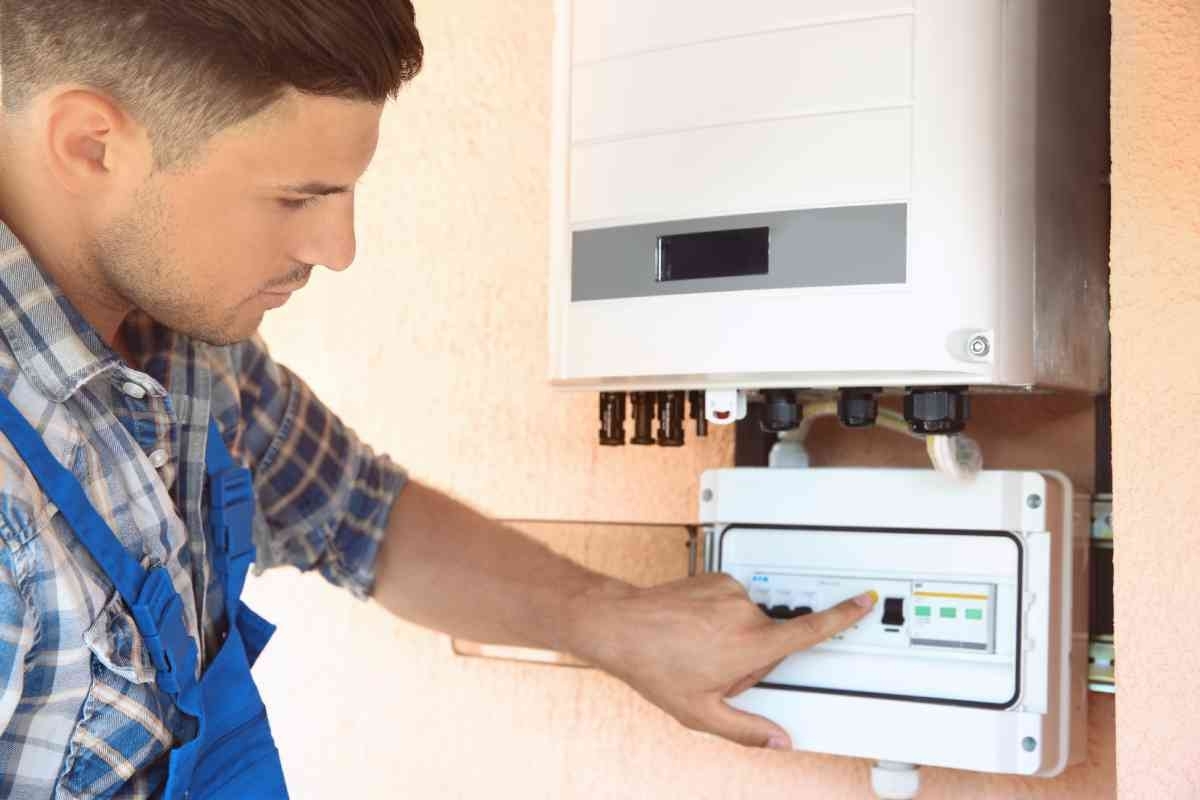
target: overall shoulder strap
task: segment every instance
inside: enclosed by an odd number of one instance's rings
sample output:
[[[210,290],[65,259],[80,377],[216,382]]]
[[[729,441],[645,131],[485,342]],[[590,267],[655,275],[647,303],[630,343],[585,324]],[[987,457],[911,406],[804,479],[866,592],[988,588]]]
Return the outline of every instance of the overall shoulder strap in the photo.
[[[6,396],[0,394],[0,428],[29,468],[39,485],[70,525],[74,533],[109,578],[129,606],[135,605],[147,573],[135,558],[129,554],[109,526],[94,508],[74,475],[59,463],[36,430],[20,413]]]
[[[196,646],[188,634],[183,618],[183,606],[165,567],[157,566],[147,571],[125,548],[111,528],[95,509],[74,475],[59,463],[38,433],[6,396],[0,394],[0,428],[29,468],[35,479],[130,608],[156,668],[158,682],[166,692],[176,694],[194,682],[197,659]]]
[[[206,470],[209,481],[209,519],[214,547],[213,563],[217,576],[224,583],[227,613],[232,625],[236,617],[247,572],[254,557],[253,524],[255,509],[252,474],[250,470],[237,464],[228,451],[215,420],[210,419],[206,450]]]

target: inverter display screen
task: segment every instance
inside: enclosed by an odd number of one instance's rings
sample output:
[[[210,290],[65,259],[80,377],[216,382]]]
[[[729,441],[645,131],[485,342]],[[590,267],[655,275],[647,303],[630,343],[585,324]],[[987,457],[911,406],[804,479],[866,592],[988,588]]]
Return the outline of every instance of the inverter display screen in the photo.
[[[755,227],[742,229],[668,235],[658,237],[656,264],[658,282],[765,275],[769,272],[770,227]]]

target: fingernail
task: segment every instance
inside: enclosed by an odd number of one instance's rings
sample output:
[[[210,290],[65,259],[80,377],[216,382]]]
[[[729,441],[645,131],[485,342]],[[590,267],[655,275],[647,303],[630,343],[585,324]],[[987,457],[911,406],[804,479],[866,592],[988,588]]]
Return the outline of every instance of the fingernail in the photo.
[[[874,590],[871,590],[854,598],[854,602],[859,606],[863,608],[871,608],[878,602],[879,596]]]
[[[768,749],[777,750],[792,750],[790,739],[786,736],[777,734],[770,737],[766,745]]]

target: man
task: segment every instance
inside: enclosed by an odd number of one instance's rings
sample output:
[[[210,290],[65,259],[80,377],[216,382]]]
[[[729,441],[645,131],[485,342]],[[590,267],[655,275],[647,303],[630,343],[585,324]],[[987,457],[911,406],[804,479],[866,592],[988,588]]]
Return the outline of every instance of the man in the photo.
[[[376,455],[323,406],[298,377],[272,361],[256,332],[263,315],[305,284],[315,264],[342,271],[354,261],[353,188],[374,156],[383,104],[419,71],[423,50],[409,0],[0,0],[0,166],[0,540],[0,797],[284,797],[281,771],[249,669],[271,630],[239,602],[248,561],[311,570],[413,622],[474,640],[567,650],[614,674],[689,727],[753,746],[790,747],[780,727],[725,704],[787,656],[856,623],[875,601],[864,595],[823,613],[779,624],[763,615],[732,579],[714,575],[643,590],[592,573],[405,476],[386,456]],[[446,584],[471,584],[471,597],[437,590]]]

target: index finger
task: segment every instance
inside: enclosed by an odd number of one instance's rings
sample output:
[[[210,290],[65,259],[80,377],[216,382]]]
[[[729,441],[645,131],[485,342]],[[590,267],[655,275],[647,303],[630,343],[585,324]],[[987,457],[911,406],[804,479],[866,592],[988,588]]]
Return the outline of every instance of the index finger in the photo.
[[[845,601],[827,610],[778,623],[772,628],[768,652],[764,654],[769,660],[777,660],[820,643],[849,628],[868,615],[878,602],[878,593],[871,591]]]

